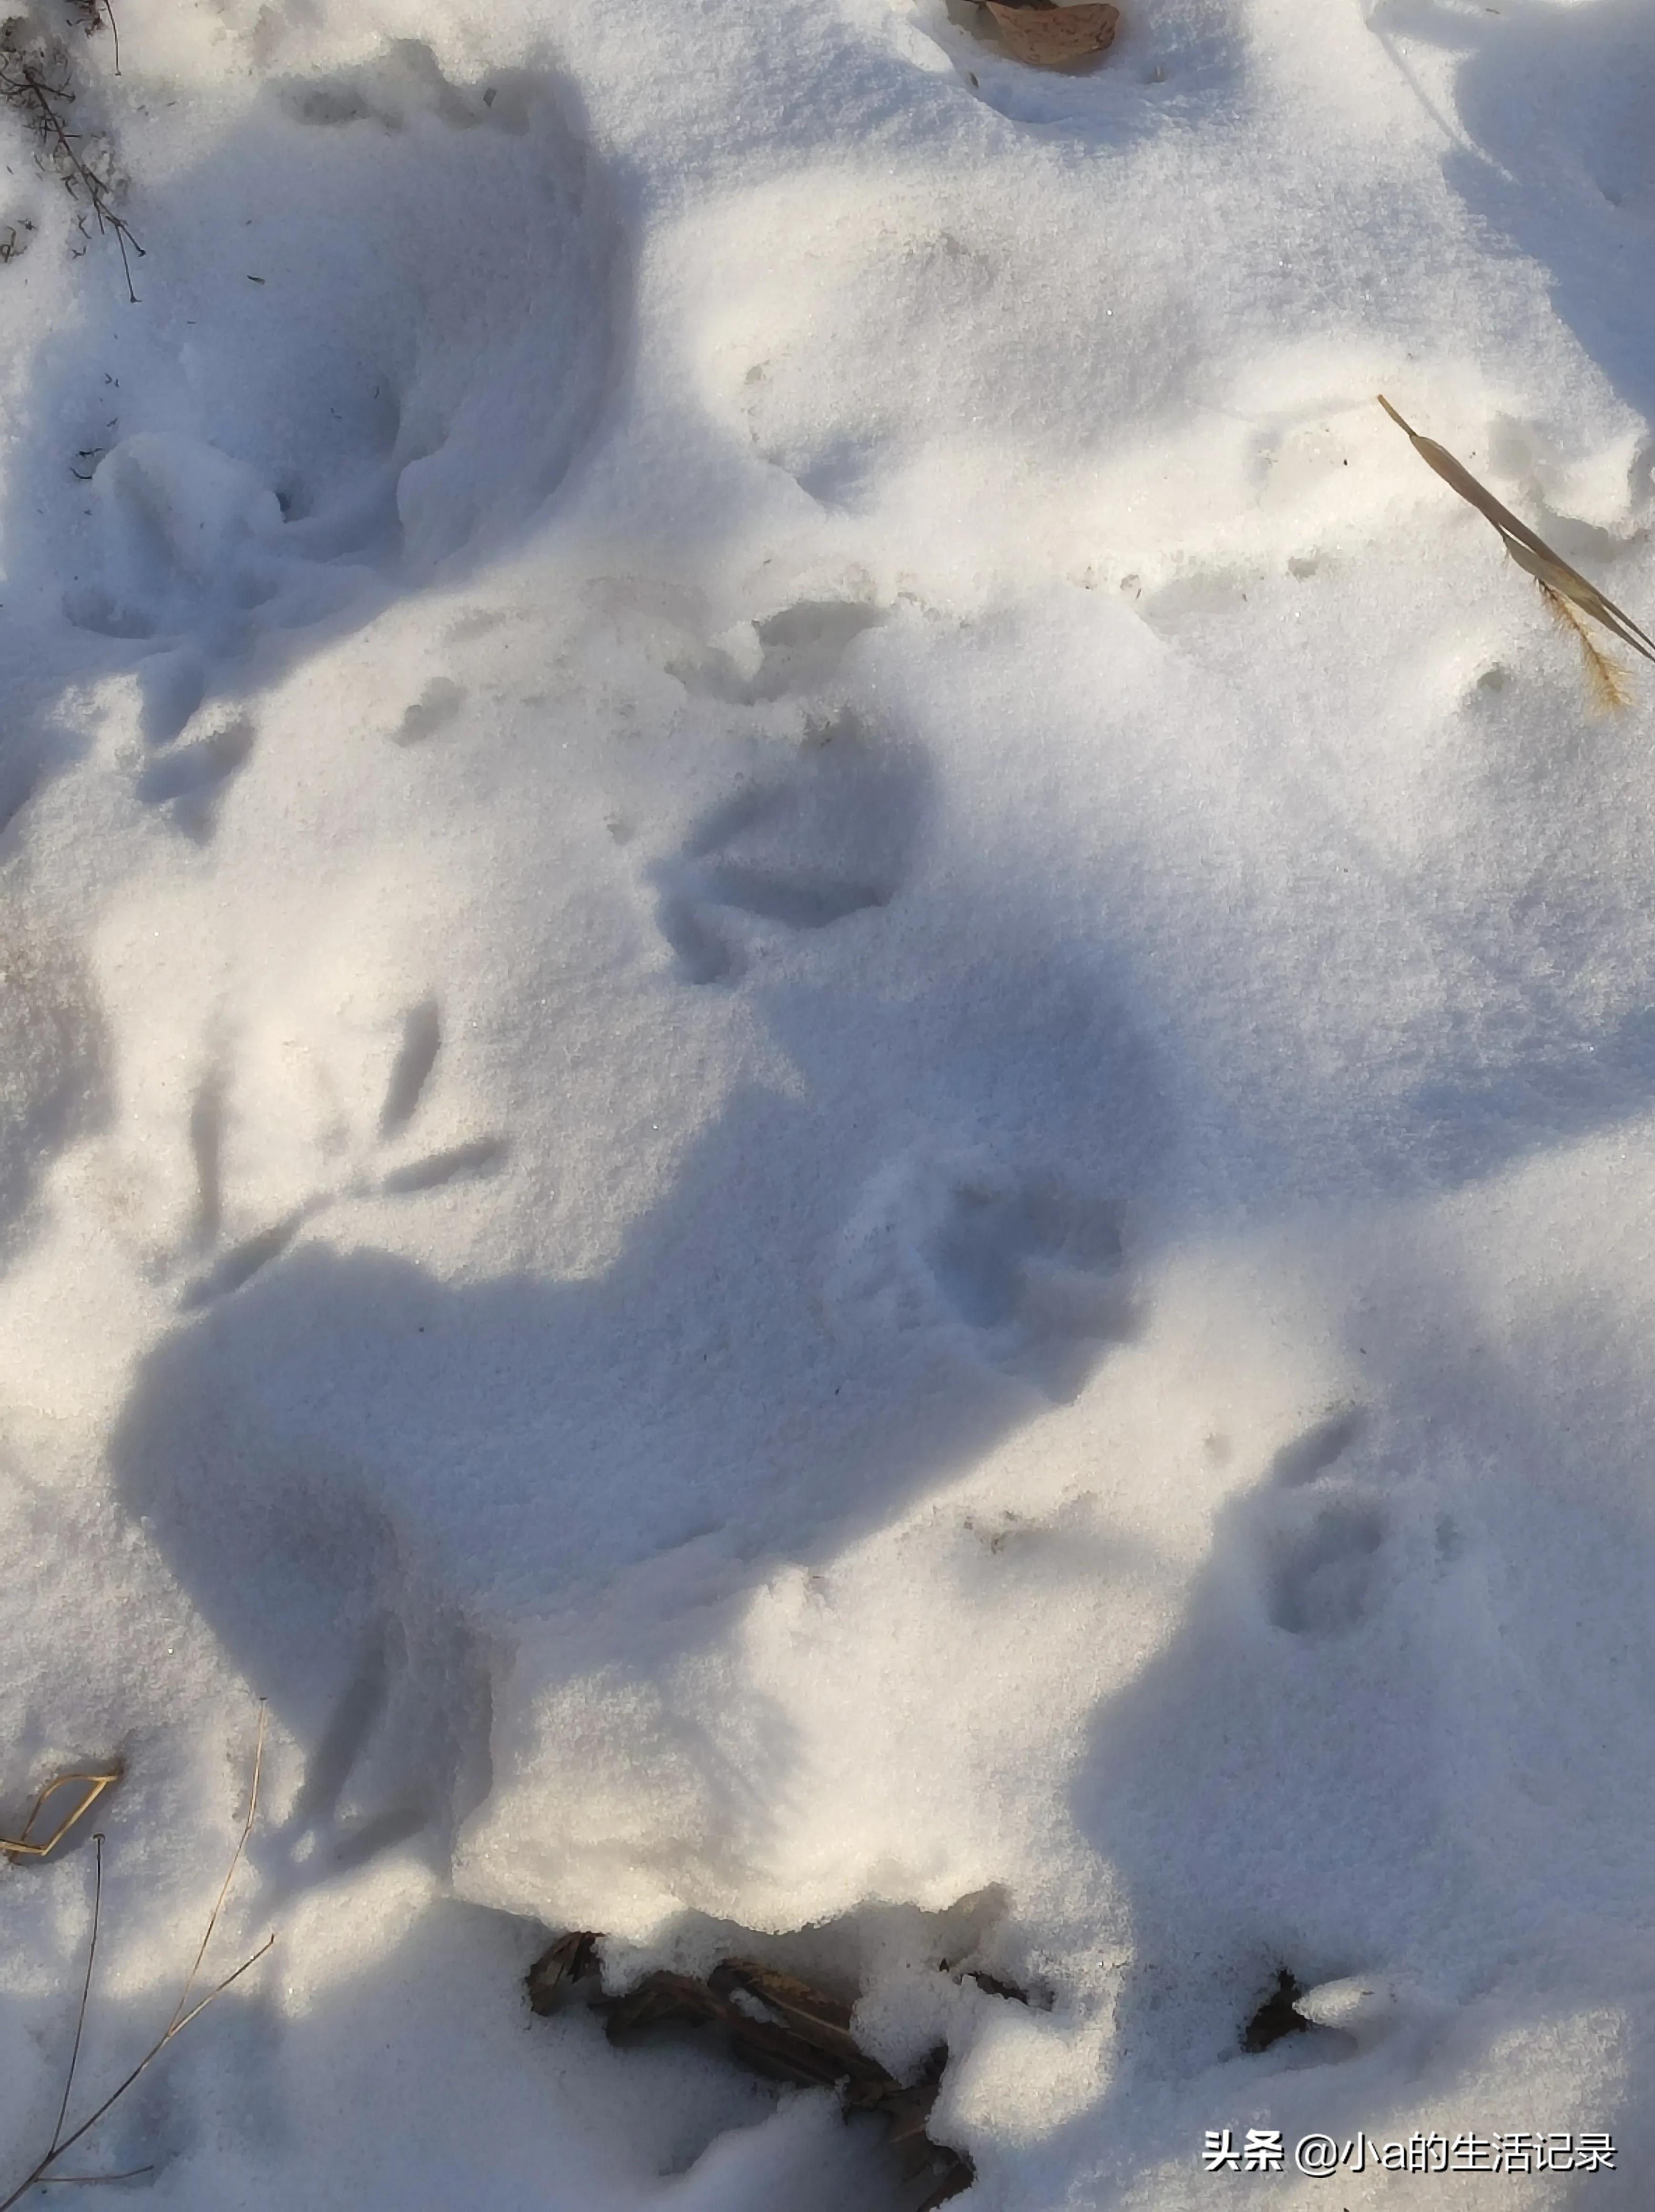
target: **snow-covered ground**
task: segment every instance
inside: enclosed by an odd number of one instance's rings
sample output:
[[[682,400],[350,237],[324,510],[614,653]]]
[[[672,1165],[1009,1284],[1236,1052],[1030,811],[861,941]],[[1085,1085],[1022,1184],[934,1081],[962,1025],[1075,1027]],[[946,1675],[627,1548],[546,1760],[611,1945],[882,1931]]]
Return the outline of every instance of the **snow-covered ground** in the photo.
[[[1113,51],[1074,74],[1021,67],[954,0],[119,0],[120,59],[59,0],[29,1],[73,66],[76,121],[118,163],[139,302],[13,112],[0,117],[0,1829],[57,1768],[120,1756],[75,2119],[165,2026],[230,1856],[266,1698],[264,1797],[212,1959],[278,1941],[74,2154],[142,2204],[410,2212],[896,2212],[905,2200],[875,2134],[671,2039],[618,2052],[583,2004],[537,2021],[520,1984],[549,1930],[603,1930],[612,1980],[745,1953],[858,1993],[860,2041],[899,2075],[949,2044],[932,2132],[976,2162],[973,2208],[1647,2204],[1655,2174],[1655,683],[1603,718],[1527,580],[1374,404],[1380,390],[1648,627],[1655,600],[1655,10],[1640,0],[1127,0]],[[85,1960],[94,1855],[85,1836],[0,1875],[0,2195],[51,2141]],[[1293,2146],[1422,2136],[1613,2135],[1616,2172],[1303,2177]],[[1207,2131],[1281,2130],[1284,2172],[1204,2172]],[[1285,1972],[1319,2026],[1248,2052],[1243,2030]]]

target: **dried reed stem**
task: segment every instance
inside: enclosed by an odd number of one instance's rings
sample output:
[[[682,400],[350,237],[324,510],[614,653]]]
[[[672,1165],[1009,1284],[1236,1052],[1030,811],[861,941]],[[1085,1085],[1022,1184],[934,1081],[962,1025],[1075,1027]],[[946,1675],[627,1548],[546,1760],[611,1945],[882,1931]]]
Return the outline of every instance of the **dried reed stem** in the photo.
[[[1573,630],[1581,644],[1588,682],[1596,704],[1611,710],[1625,706],[1628,696],[1626,674],[1603,655],[1578,617],[1578,609],[1643,657],[1655,662],[1655,641],[1602,592],[1567,562],[1499,501],[1446,448],[1414,430],[1382,394],[1378,402],[1408,437],[1422,459],[1495,528],[1512,558],[1536,580],[1554,617]]]

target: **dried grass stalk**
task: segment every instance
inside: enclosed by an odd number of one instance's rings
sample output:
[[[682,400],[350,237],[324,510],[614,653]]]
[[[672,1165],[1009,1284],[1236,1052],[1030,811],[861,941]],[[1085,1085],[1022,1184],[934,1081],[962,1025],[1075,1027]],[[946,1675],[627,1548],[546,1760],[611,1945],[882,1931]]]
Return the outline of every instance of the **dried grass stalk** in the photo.
[[[1624,707],[1629,696],[1627,674],[1604,655],[1578,617],[1583,612],[1643,657],[1655,662],[1655,641],[1620,608],[1506,507],[1444,447],[1415,431],[1382,394],[1378,402],[1407,436],[1422,459],[1495,528],[1512,558],[1536,580],[1554,617],[1573,632],[1581,646],[1588,682],[1595,703],[1611,710]]]
[[[118,1765],[106,1773],[65,1773],[54,1778],[39,1792],[17,1838],[0,1838],[0,1849],[13,1856],[43,1859],[52,1852],[105,1791],[119,1781],[121,1771]],[[51,1834],[40,1839],[33,1834],[44,1807],[59,1792],[77,1784],[83,1792]]]
[[[73,2043],[58,2116],[50,2143],[23,2179],[0,2203],[0,2212],[8,2212],[37,2186],[57,2183],[86,2185],[130,2179],[151,2169],[138,2168],[118,2174],[67,2174],[52,2171],[63,2155],[85,2137],[191,2022],[269,1952],[276,1940],[274,1934],[221,1979],[197,1996],[201,1967],[256,1820],[265,1731],[265,1713],[261,1702],[257,1746],[246,1816],[201,1942],[169,2022],[130,2070],[78,2125],[65,2132],[91,1989],[100,1930],[103,1837],[98,1835],[90,1938]]]
[[[1631,688],[1628,672],[1603,653],[1573,605],[1546,581],[1537,579],[1543,600],[1559,627],[1572,635],[1579,647],[1589,692],[1594,707],[1604,714],[1622,711],[1630,703]]]

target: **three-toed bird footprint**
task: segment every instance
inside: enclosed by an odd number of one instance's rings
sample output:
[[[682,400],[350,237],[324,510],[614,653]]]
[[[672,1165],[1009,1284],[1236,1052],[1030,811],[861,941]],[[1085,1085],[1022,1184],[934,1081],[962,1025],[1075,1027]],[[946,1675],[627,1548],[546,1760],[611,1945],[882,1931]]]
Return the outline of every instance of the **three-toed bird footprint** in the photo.
[[[845,716],[801,752],[789,771],[756,778],[703,814],[678,854],[656,869],[657,921],[685,979],[699,985],[732,980],[782,935],[821,931],[861,912],[886,906],[900,888],[921,808],[919,779],[911,761],[871,744]]]
[[[227,1208],[224,1163],[227,1124],[234,1109],[232,1073],[221,1064],[210,1068],[196,1091],[189,1115],[188,1140],[197,1182],[195,1249],[212,1255],[185,1287],[179,1302],[187,1310],[211,1304],[239,1289],[287,1250],[303,1225],[343,1199],[379,1195],[408,1197],[493,1173],[507,1156],[507,1141],[497,1133],[486,1133],[399,1160],[395,1156],[425,1108],[443,1047],[441,1010],[435,998],[426,998],[406,1009],[371,1133],[353,1147],[344,1176],[321,1176],[308,1194],[254,1231],[221,1247],[221,1234]]]

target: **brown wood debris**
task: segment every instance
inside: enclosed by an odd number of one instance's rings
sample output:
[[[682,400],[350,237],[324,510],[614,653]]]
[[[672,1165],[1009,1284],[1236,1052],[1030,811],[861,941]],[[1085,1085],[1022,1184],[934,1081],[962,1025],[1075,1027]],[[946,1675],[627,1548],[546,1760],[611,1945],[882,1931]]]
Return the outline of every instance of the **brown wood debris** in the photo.
[[[655,1972],[623,1993],[610,1996],[603,1990],[598,1935],[573,1930],[556,1940],[530,1966],[525,1982],[532,2009],[551,2014],[580,1984],[591,2008],[604,2018],[609,2041],[624,2045],[662,2027],[714,2032],[731,2058],[767,2080],[835,2091],[846,2112],[867,2112],[886,2120],[889,2142],[906,2179],[929,2186],[914,2212],[929,2212],[971,2185],[975,2169],[965,2154],[931,2141],[926,2130],[948,2054],[944,2045],[931,2052],[916,2081],[905,2084],[859,2047],[852,2033],[849,2004],[782,1971],[736,1958],[721,1961],[705,1979],[665,1970]]]

